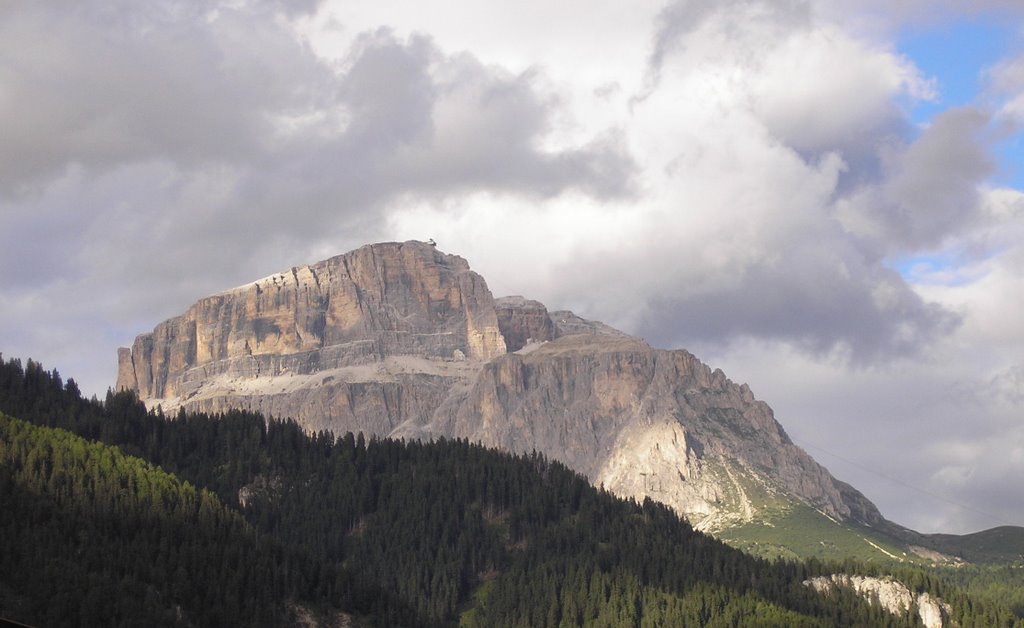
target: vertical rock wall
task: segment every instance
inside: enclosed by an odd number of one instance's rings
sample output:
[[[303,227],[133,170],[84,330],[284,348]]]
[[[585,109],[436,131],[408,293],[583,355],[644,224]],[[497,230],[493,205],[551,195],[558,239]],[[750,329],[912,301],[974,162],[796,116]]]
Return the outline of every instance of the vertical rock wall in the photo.
[[[497,299],[495,303],[499,327],[510,352],[518,351],[530,342],[541,342],[553,340],[557,337],[557,330],[545,306],[538,301],[528,300],[520,296],[510,296]]]
[[[159,324],[151,333],[138,336],[130,350],[120,349],[117,388],[136,391],[143,400],[178,397],[189,371],[203,366],[203,377],[227,373],[242,376],[273,376],[284,372],[302,373],[382,359],[394,355],[410,355],[447,360],[459,356],[485,361],[506,352],[498,324],[492,296],[483,279],[460,257],[442,253],[424,242],[372,244],[314,265],[294,268],[241,287],[199,300],[185,314]]]

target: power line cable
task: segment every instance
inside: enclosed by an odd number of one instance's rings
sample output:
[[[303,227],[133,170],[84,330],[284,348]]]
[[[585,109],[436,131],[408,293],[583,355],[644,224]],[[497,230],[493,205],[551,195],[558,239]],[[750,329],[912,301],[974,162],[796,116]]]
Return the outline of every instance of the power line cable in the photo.
[[[863,465],[808,441],[804,439],[800,439],[803,445],[822,452],[861,470],[872,474],[911,490],[922,494],[985,517],[998,525],[1015,525],[1008,522],[1003,518],[956,501],[949,498],[911,484],[882,472]]]

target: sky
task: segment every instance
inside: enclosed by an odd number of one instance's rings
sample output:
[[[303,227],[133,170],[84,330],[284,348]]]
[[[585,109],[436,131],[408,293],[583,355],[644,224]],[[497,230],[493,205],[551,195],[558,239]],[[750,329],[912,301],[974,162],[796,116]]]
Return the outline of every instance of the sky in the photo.
[[[464,256],[497,296],[519,294],[614,325],[662,348],[686,348],[768,402],[791,437],[837,476],[862,490],[890,519],[925,532],[965,533],[1005,524],[1024,525],[1024,141],[1024,5],[1017,0],[704,0],[334,1],[83,0],[67,3],[8,0],[0,5],[0,351],[6,357],[33,358],[101,397],[116,377],[116,350],[205,295],[378,241],[434,238],[442,250]]]

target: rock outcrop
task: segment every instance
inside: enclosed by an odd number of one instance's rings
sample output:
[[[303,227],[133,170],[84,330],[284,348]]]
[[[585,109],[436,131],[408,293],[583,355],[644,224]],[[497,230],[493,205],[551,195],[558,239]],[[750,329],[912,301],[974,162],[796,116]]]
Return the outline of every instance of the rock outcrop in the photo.
[[[309,266],[303,266],[200,300],[181,316],[169,320],[137,338],[131,349],[120,349],[117,389],[131,389],[152,405],[214,411],[240,406],[298,419],[311,428],[358,429],[381,434],[417,412],[420,405],[434,406],[454,380],[466,375],[457,362],[487,360],[506,352],[491,295],[483,279],[471,270],[463,258],[444,254],[424,242],[376,244]]]
[[[803,583],[823,594],[827,594],[837,588],[852,590],[871,604],[879,606],[892,615],[900,616],[909,611],[915,612],[925,628],[941,628],[952,625],[951,619],[952,609],[948,603],[925,592],[915,594],[904,584],[892,578],[882,578],[840,574],[834,574],[828,577],[816,577]]]
[[[684,350],[662,351],[610,327],[517,296],[494,300],[484,281],[462,258],[441,253],[424,242],[376,244],[200,300],[183,314],[138,337],[132,348],[119,350],[118,388],[134,390],[148,405],[213,412],[239,408],[295,419],[308,429],[414,438],[459,437],[516,452],[539,451],[566,464],[619,495],[665,501],[705,530],[719,530],[755,518],[763,496],[807,504],[837,520],[883,521],[876,508],[857,491],[835,479],[790,440],[765,403],[756,400],[747,386],[735,384]]]
[[[685,512],[698,527],[714,530],[755,517],[756,505],[746,494],[753,489],[799,496],[805,502],[835,518],[846,519],[852,515],[839,483],[790,440],[766,404],[755,399],[748,387],[730,382],[720,370],[712,370],[688,352],[655,350],[642,341],[623,335],[582,334],[565,336],[524,354],[507,354],[485,364],[470,388],[453,392],[428,424],[409,422],[395,434],[406,437],[458,436],[511,451],[524,452],[535,450],[562,461],[617,494],[642,499],[649,496]]]
[[[495,305],[499,328],[505,340],[508,351],[518,351],[532,342],[543,342],[555,339],[557,334],[556,328],[545,306],[539,302],[526,299],[520,296],[510,296],[497,299]]]

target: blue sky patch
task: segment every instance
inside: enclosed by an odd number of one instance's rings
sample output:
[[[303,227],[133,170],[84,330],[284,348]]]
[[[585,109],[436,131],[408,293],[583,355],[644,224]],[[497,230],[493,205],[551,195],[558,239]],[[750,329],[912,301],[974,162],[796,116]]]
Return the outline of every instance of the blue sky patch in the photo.
[[[911,119],[916,125],[925,126],[938,114],[950,108],[974,104],[989,109],[998,108],[998,103],[986,100],[984,92],[986,85],[985,71],[999,62],[1024,50],[1018,22],[994,15],[958,21],[931,29],[915,29],[904,32],[898,40],[898,50],[915,63],[925,77],[936,81],[937,99],[933,102],[918,102],[910,111]],[[1019,132],[995,146],[995,154],[999,164],[993,179],[996,184],[1024,189],[1024,140]]]
[[[935,79],[938,95],[936,102],[921,102],[911,111],[914,123],[925,124],[937,114],[949,108],[976,103],[984,86],[984,71],[1004,58],[1011,52],[1016,35],[1016,25],[990,16],[955,23],[931,30],[914,30],[906,32],[899,39],[898,50],[915,63],[925,77]]]
[[[932,274],[947,271],[954,271],[957,266],[954,260],[947,256],[935,255],[920,255],[895,258],[891,260],[886,260],[885,265],[900,273],[907,281],[916,282],[915,279],[919,279],[922,274]]]
[[[905,256],[885,260],[883,264],[899,273],[909,284],[928,285],[939,285],[953,287],[971,284],[986,274],[985,265],[976,263],[994,257],[998,252],[993,252],[980,259],[965,260],[960,256],[952,253],[942,254],[929,254]]]

